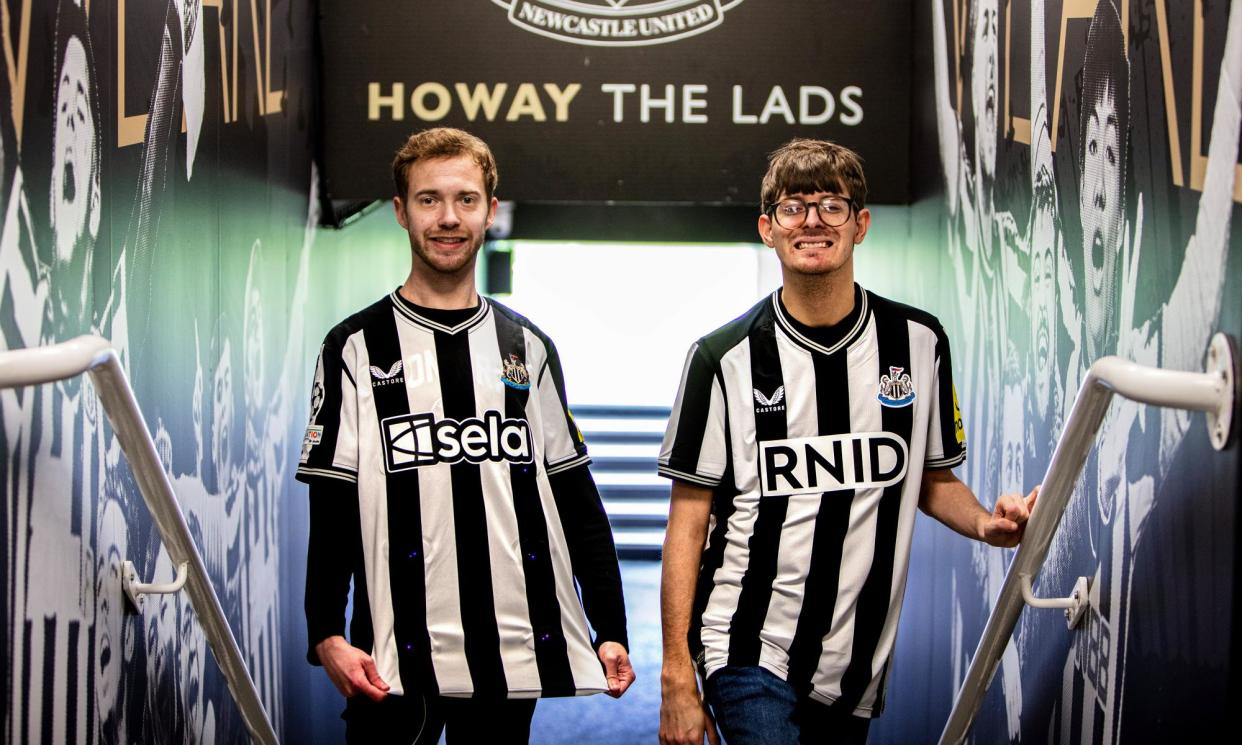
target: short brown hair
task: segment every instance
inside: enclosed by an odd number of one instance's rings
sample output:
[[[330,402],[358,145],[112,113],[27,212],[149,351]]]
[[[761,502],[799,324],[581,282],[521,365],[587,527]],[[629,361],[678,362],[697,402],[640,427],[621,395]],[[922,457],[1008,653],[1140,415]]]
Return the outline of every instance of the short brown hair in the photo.
[[[798,138],[788,142],[770,154],[768,171],[763,178],[761,192],[761,212],[766,213],[781,195],[830,191],[847,193],[857,210],[866,206],[867,189],[861,157],[852,150],[829,141]]]
[[[482,169],[487,199],[493,198],[498,182],[498,172],[495,159],[488,145],[476,136],[459,129],[442,127],[423,130],[412,134],[397,152],[392,163],[395,190],[398,197],[405,200],[408,190],[408,172],[411,165],[417,160],[444,157],[468,156]]]

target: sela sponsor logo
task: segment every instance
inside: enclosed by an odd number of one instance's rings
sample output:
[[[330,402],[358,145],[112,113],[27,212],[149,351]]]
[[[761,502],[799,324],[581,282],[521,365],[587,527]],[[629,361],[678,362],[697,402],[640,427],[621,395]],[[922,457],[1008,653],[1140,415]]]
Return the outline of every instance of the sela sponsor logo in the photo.
[[[740,4],[742,0],[535,0],[492,0],[507,11],[510,22],[530,32],[571,43],[596,46],[642,46],[669,42],[702,33],[721,24],[727,11]]]
[[[502,361],[502,373],[499,377],[505,385],[516,390],[527,390],[530,386],[529,375],[523,361],[515,354],[510,354],[507,360]]]
[[[893,408],[899,408],[908,406],[913,403],[916,396],[910,375],[904,372],[904,367],[889,366],[889,374],[881,376],[879,383],[879,393],[877,397],[882,405]]]
[[[527,420],[504,418],[498,410],[488,410],[482,418],[436,420],[434,413],[426,413],[396,416],[382,420],[381,428],[384,441],[387,471],[394,472],[445,463],[499,461],[518,463],[533,463],[533,445],[531,432]]]
[[[373,387],[404,383],[404,376],[401,374],[403,370],[403,361],[398,359],[386,373],[379,367],[373,365],[369,367]]]
[[[759,389],[753,389],[753,394],[757,405],[755,409],[756,413],[766,413],[771,412],[784,411],[785,407],[783,403],[785,394],[785,390],[783,384],[772,393],[771,397],[764,396]]]
[[[760,475],[762,496],[788,496],[829,492],[850,489],[882,488],[899,482],[907,475],[908,449],[904,440],[889,432],[872,432],[769,441],[760,443]]]

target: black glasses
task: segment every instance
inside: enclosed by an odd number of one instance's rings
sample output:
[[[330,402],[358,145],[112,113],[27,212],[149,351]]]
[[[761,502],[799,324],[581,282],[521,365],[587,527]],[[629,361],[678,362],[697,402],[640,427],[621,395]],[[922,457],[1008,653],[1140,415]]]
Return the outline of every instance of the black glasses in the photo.
[[[853,210],[853,204],[851,200],[841,197],[830,196],[815,202],[808,202],[793,198],[784,199],[769,207],[769,212],[781,227],[791,229],[801,227],[805,222],[812,205],[818,210],[818,219],[828,227],[838,227],[848,222]]]

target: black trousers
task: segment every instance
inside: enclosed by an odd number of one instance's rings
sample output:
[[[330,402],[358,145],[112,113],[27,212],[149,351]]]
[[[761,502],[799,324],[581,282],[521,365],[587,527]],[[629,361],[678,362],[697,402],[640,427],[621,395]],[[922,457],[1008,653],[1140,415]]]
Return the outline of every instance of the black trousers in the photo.
[[[435,745],[443,732],[449,745],[471,745],[475,743],[527,745],[536,699],[470,699],[439,697],[425,697],[413,691],[402,696],[390,695],[380,702],[374,702],[364,696],[356,696],[348,700],[342,717],[346,722],[346,742],[351,745]]]

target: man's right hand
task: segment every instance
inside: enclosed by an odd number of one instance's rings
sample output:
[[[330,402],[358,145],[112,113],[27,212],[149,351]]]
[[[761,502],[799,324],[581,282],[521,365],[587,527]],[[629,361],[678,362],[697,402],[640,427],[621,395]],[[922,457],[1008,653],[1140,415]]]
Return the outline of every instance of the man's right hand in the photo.
[[[688,674],[666,675],[662,682],[662,700],[660,712],[659,740],[661,745],[702,745],[705,734],[709,745],[719,745],[719,739],[714,722],[699,694],[695,675],[692,668]]]
[[[361,650],[349,644],[345,637],[337,635],[326,638],[315,646],[315,650],[330,679],[341,694],[348,699],[360,693],[377,702],[385,699],[390,687],[378,674],[373,658]]]

